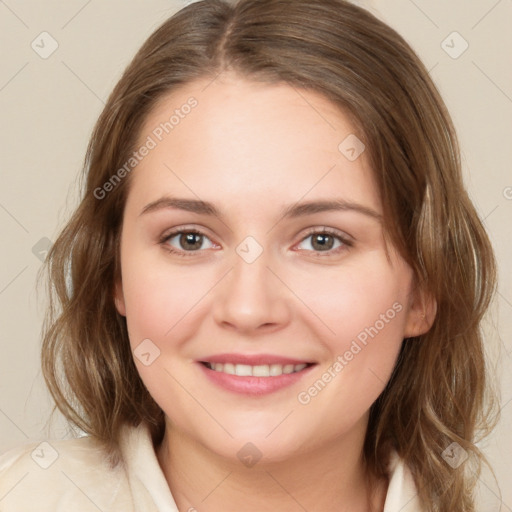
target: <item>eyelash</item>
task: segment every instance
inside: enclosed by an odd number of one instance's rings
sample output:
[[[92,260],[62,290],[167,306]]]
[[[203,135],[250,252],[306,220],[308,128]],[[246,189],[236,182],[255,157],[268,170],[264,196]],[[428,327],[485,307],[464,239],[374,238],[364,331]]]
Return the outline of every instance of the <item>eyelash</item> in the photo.
[[[316,257],[325,257],[338,253],[354,246],[353,241],[342,235],[337,231],[331,228],[311,228],[300,241],[299,243],[303,242],[312,235],[329,235],[341,242],[343,245],[335,249],[324,251],[307,251],[314,253]],[[165,235],[160,238],[159,242],[165,250],[173,254],[183,257],[191,257],[202,250],[190,251],[178,250],[168,244],[168,241],[177,235],[186,234],[195,234],[209,238],[206,234],[194,228],[181,228]]]

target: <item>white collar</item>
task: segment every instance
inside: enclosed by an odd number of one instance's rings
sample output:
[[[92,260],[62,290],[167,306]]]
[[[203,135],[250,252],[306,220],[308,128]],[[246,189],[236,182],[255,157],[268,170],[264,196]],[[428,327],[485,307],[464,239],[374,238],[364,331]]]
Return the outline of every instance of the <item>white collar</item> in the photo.
[[[121,451],[132,493],[133,493],[134,510],[152,510],[156,512],[179,512],[155,453],[151,437],[148,429],[142,425],[136,428],[125,426],[121,436]],[[389,467],[389,484],[384,508],[384,512],[421,512],[415,485],[410,471],[404,464],[396,452],[392,452]]]

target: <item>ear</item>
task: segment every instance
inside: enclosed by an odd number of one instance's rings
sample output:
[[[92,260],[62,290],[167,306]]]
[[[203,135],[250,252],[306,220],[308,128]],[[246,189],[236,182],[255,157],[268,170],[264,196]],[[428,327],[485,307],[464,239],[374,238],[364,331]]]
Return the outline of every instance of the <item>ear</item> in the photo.
[[[405,339],[419,336],[429,331],[435,319],[437,311],[437,303],[434,297],[422,287],[418,285],[413,288],[410,296],[410,300],[404,335]]]
[[[126,309],[123,290],[122,282],[120,279],[116,282],[114,292],[114,300],[116,308],[119,314],[126,317]]]

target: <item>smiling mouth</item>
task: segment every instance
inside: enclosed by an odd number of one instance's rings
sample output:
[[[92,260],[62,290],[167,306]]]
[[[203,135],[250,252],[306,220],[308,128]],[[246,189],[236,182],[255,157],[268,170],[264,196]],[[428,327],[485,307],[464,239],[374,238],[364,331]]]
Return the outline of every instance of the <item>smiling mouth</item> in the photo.
[[[287,364],[283,365],[279,364],[273,364],[253,365],[226,363],[214,363],[201,361],[202,364],[211,370],[222,373],[244,377],[277,377],[286,374],[298,373],[308,367],[312,366],[317,363],[304,363],[295,365],[291,364]]]

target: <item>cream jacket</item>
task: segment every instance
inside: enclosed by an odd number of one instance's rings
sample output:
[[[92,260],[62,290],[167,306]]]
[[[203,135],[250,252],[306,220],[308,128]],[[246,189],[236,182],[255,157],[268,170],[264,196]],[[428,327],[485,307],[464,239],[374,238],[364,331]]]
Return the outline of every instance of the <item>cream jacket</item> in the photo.
[[[149,433],[144,427],[125,429],[121,439],[121,452],[124,463],[114,469],[110,468],[98,443],[91,437],[29,444],[9,451],[0,457],[0,512],[194,512],[195,508],[179,511],[157,459]],[[421,512],[414,483],[409,471],[395,453],[389,468],[390,479],[384,512]],[[201,507],[197,507],[197,512],[201,512]]]

